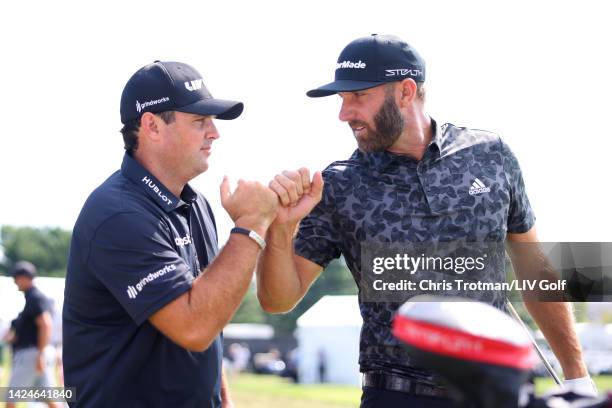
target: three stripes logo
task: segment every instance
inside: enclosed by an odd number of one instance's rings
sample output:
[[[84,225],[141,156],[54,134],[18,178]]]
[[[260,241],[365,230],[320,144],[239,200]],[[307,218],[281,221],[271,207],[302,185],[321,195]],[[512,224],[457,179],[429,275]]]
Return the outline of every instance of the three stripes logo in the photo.
[[[472,195],[476,195],[490,192],[490,188],[485,186],[485,185],[482,181],[477,178],[475,178],[473,183],[472,184],[469,189],[469,194]]]
[[[130,299],[135,299],[138,293],[136,289],[132,286],[128,286],[127,291],[127,293]]]

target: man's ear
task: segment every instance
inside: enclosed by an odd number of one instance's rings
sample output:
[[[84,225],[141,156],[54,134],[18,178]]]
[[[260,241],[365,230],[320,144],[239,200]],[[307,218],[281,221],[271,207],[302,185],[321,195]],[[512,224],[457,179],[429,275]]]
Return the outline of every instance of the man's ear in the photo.
[[[400,91],[400,106],[406,106],[412,103],[416,99],[417,93],[417,84],[412,78],[408,78],[401,81],[399,85]]]
[[[161,138],[160,132],[160,128],[159,117],[150,112],[145,112],[142,116],[140,120],[140,131],[143,136],[151,140],[156,141]]]

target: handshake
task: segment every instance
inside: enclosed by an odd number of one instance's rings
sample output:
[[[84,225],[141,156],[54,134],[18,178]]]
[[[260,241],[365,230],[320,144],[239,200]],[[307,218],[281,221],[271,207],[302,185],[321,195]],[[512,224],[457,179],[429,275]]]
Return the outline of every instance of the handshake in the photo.
[[[323,182],[321,172],[316,172],[311,179],[309,169],[301,168],[296,171],[284,171],[273,178],[267,186],[258,182],[239,180],[236,190],[230,193],[229,179],[225,176],[220,187],[221,203],[228,214],[237,226],[253,230],[263,237],[268,229],[272,224],[289,226],[293,229],[308,214],[322,198]]]

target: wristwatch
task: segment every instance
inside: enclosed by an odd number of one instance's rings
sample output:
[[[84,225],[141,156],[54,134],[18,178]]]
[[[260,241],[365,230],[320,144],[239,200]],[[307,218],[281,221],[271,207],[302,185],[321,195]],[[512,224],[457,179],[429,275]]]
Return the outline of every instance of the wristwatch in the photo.
[[[259,247],[263,250],[266,248],[266,243],[264,239],[256,232],[255,231],[244,228],[239,227],[235,227],[229,232],[232,233],[237,233],[242,234],[247,236],[257,243]]]

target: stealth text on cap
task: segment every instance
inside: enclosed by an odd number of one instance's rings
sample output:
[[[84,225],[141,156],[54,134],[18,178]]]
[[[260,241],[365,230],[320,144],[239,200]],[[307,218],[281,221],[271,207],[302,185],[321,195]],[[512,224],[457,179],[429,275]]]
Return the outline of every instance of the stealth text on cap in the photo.
[[[346,61],[336,63],[336,69],[345,68],[361,69],[365,69],[366,67],[366,63],[365,63],[360,60],[358,62]]]
[[[159,188],[153,181],[146,176],[145,175],[141,181],[157,194],[167,205],[172,205],[173,201],[168,198]]]
[[[402,68],[404,69],[388,69],[384,71],[386,71],[386,75],[384,76],[402,76],[409,75],[415,77],[419,77],[417,76],[423,75],[423,71],[419,69],[408,69]]]

